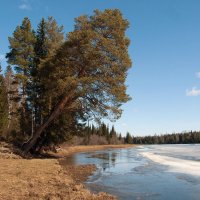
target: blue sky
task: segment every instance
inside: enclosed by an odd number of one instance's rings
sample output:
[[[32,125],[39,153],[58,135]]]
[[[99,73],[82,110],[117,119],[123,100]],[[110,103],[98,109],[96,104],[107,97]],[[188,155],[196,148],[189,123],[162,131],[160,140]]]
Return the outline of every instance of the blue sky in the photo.
[[[53,16],[60,24],[64,25],[66,33],[73,30],[74,18],[83,14],[92,14],[94,9],[117,8],[121,10],[125,18],[129,20],[131,25],[127,33],[128,37],[132,40],[129,50],[134,66],[130,69],[127,81],[128,88],[128,92],[133,99],[122,107],[124,111],[120,120],[115,123],[117,131],[124,134],[128,131],[135,135],[147,135],[177,132],[188,130],[200,130],[200,72],[200,41],[200,1],[196,0],[93,0],[1,0],[0,15],[0,58],[4,67],[7,65],[3,58],[8,49],[8,38],[12,33],[17,25],[19,25],[25,16],[29,17],[34,28],[35,28],[42,17]]]

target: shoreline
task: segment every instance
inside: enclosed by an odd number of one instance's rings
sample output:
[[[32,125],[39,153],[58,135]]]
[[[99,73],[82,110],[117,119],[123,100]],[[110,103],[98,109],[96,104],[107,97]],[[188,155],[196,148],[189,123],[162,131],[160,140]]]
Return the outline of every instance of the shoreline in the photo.
[[[103,192],[97,194],[93,194],[93,193],[84,187],[83,182],[87,180],[88,176],[92,174],[96,168],[95,165],[70,165],[65,168],[60,163],[59,158],[71,155],[75,153],[87,151],[93,151],[112,148],[125,148],[134,147],[134,145],[123,145],[81,146],[73,146],[66,150],[62,148],[56,155],[59,157],[48,159],[43,158],[35,159],[24,159],[19,156],[14,154],[7,146],[5,149],[1,142],[0,143],[0,199],[9,200],[26,200],[31,199],[36,200],[40,199],[59,200],[71,200],[69,199],[78,200],[115,200],[115,197]]]
[[[65,146],[61,147],[61,150],[57,153],[55,154],[59,155],[60,158],[58,158],[59,163],[64,170],[71,172],[71,177],[78,183],[80,183],[84,185],[84,182],[88,180],[88,177],[92,175],[97,169],[96,165],[94,164],[86,164],[80,165],[82,164],[75,165],[77,164],[66,163],[65,158],[73,156],[73,154],[84,152],[99,151],[109,149],[113,149],[130,148],[135,147],[135,145],[129,144],[122,144],[120,145],[88,145],[71,146],[67,147]]]
[[[137,146],[133,144],[120,144],[118,145],[81,145],[75,146],[61,145],[61,147],[58,151],[57,153],[52,153],[49,155],[57,156],[61,158],[72,155],[73,154],[81,152],[86,152],[97,151],[109,149],[114,149],[127,148],[131,148]]]

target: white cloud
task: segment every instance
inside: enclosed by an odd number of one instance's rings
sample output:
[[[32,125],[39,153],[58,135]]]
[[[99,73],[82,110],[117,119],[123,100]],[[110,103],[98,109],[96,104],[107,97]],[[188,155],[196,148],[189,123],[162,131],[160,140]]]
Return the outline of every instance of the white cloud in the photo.
[[[197,72],[196,75],[197,78],[200,78],[200,72]]]
[[[186,90],[186,95],[189,96],[199,96],[200,94],[200,89],[198,89],[195,87],[194,87],[190,90]]]
[[[21,0],[21,4],[19,5],[19,9],[24,10],[31,10],[31,6],[28,0]]]

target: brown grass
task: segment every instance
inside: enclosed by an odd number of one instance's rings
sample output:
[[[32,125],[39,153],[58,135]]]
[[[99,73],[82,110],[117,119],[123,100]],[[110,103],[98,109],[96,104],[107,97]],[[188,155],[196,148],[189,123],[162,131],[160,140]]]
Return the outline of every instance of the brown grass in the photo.
[[[86,180],[86,177],[90,175],[95,169],[95,165],[77,166],[67,166],[64,170],[59,164],[58,159],[31,159],[29,160],[21,158],[8,151],[6,152],[5,148],[0,146],[0,200],[58,200],[111,200],[115,199],[115,198],[105,193],[93,194],[82,185],[81,182]],[[88,151],[99,150],[107,148],[117,148],[132,147],[132,145],[104,145],[100,146],[97,145],[93,146],[78,146],[70,147],[60,150],[59,155],[68,155],[72,153],[83,151]]]
[[[84,200],[89,199],[96,200],[111,199],[115,198],[103,193],[95,195],[86,190],[83,185],[74,180],[72,175],[73,168],[70,168],[68,171],[64,171],[59,164],[57,160],[53,159],[34,159],[30,160],[20,159],[0,159],[0,200],[26,200],[30,199],[37,200],[41,199],[56,200]]]
[[[96,169],[95,165],[67,166],[63,168],[59,163],[59,159],[23,159],[19,156],[13,153],[12,148],[7,144],[0,142],[0,200],[60,200],[112,200],[116,198],[105,193],[93,194],[82,185],[81,182],[85,181],[90,174]],[[133,145],[95,145],[93,146],[62,146],[57,155],[58,156],[66,156],[73,153],[87,151],[92,151],[105,149],[110,148],[124,148],[133,147]]]

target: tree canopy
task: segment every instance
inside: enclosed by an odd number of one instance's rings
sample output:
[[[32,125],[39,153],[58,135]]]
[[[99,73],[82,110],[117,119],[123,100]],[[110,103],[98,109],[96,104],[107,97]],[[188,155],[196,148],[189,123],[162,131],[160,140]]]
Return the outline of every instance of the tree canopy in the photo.
[[[9,37],[10,51],[7,55],[8,61],[16,70],[15,79],[18,83],[19,103],[19,107],[18,111],[20,117],[23,146],[25,152],[36,149],[44,144],[61,142],[71,132],[78,132],[88,119],[98,122],[105,118],[114,121],[120,117],[122,112],[121,105],[131,99],[126,92],[126,85],[125,83],[128,71],[131,66],[131,61],[128,52],[129,40],[126,36],[126,31],[129,26],[129,22],[123,18],[122,13],[116,9],[107,9],[103,11],[95,10],[92,16],[85,15],[75,18],[74,30],[68,33],[64,39],[63,26],[59,26],[55,20],[51,17],[41,20],[36,31],[34,31],[28,18],[24,18],[21,25],[16,28],[12,37]],[[102,126],[102,131],[106,133],[106,127]],[[109,139],[109,133],[106,138]]]

